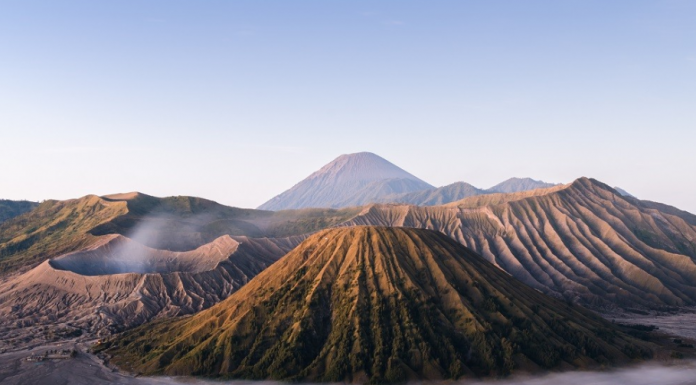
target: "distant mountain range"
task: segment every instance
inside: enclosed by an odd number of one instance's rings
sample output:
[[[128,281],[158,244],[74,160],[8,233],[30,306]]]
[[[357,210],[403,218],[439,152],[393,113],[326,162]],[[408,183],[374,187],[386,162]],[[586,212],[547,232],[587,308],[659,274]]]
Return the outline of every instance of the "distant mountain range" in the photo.
[[[512,278],[479,256],[439,232],[419,229],[373,227],[354,227],[322,231],[312,236],[223,302],[192,317],[166,320],[143,326],[107,341],[99,348],[114,356],[113,362],[139,373],[158,375],[200,375],[230,378],[325,382],[400,383],[410,380],[437,380],[508,374],[517,367],[576,367],[629,361],[632,357],[650,357],[653,345],[624,334],[617,326],[582,308],[548,297]]]
[[[477,188],[465,182],[457,182],[447,186],[436,188],[373,153],[363,152],[351,154],[342,155],[291,188],[258,207],[258,209],[275,211],[313,207],[318,208],[337,208],[357,206],[373,203],[403,203],[424,206],[445,204],[472,196],[485,194],[518,192],[555,186],[555,185],[527,178],[512,178],[486,190]]]
[[[557,184],[547,183],[531,179],[532,178],[511,178],[499,184],[494,186],[487,190],[488,192],[493,193],[512,193],[526,191],[543,188],[547,188],[555,186]]]
[[[581,178],[570,184],[512,194],[496,194],[475,196],[443,206],[429,207],[372,205],[343,226],[368,225],[421,227],[438,230],[466,245],[525,283],[548,293],[595,308],[643,306],[653,308],[696,305],[696,216],[667,206],[623,196],[608,186],[595,180]]]
[[[262,379],[390,382],[411,379],[505,374],[514,368],[569,367],[648,357],[652,348],[575,305],[603,311],[671,311],[696,304],[696,216],[665,204],[640,200],[593,179],[581,178],[562,186],[516,177],[484,191],[461,181],[437,189],[373,154],[362,153],[342,156],[268,204],[274,211],[233,208],[200,198],[183,196],[160,198],[136,192],[24,205],[0,226],[0,339],[19,349],[26,341],[51,340],[68,327],[96,337],[126,331],[117,342],[108,344],[118,362],[143,373],[196,374]],[[285,205],[322,207],[279,210]],[[162,320],[128,333],[130,329],[154,320]]]
[[[486,190],[482,190],[464,182],[457,182],[446,186],[402,194],[389,195],[384,197],[378,198],[373,203],[401,203],[422,206],[431,206],[444,204],[463,199],[472,196],[480,195],[488,193]]]

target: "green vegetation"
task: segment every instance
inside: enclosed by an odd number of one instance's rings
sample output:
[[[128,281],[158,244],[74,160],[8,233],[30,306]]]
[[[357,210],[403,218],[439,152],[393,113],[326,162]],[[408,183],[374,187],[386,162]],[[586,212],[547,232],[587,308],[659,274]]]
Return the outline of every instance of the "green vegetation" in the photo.
[[[427,230],[363,227],[353,227],[322,231],[314,235],[223,302],[192,317],[147,324],[109,340],[101,348],[114,355],[113,361],[130,369],[147,374],[200,375],[228,378],[395,383],[418,378],[434,379],[506,375],[523,364],[552,369],[562,364],[580,366],[590,363],[600,364],[651,356],[651,344],[631,337],[599,317],[583,309],[546,296],[522,284],[462,246],[439,233]]]
[[[49,258],[89,246],[97,240],[88,233],[90,229],[115,217],[127,213],[125,204],[118,202],[106,202],[95,196],[87,196],[80,199],[64,201],[45,201],[29,213],[15,218],[0,225],[0,273],[29,268]]]
[[[258,237],[286,237],[314,232],[343,222],[355,216],[359,209],[334,210],[330,209],[309,209],[274,212],[230,207],[200,198],[183,196],[160,198],[139,194],[127,200],[128,213],[118,217],[91,230],[91,235],[119,234],[130,237],[147,227],[147,236],[140,237],[138,241],[154,248],[182,251],[194,249],[223,235]]]
[[[271,237],[284,237],[311,233],[338,225],[358,215],[362,208],[348,208],[344,209],[310,209],[279,211],[273,213],[272,219],[272,223],[266,231],[266,236]]]
[[[153,248],[178,251],[193,250],[224,235],[258,237],[286,237],[314,232],[345,221],[357,215],[359,209],[332,210],[328,209],[314,209],[274,212],[228,207],[205,199],[183,196],[158,198],[138,193],[123,196],[99,197],[91,195],[78,199],[62,201],[45,201],[29,213],[16,217],[0,225],[0,273],[29,269],[47,259],[92,246],[104,235],[121,234]]]
[[[35,208],[39,204],[37,202],[4,200],[0,199],[0,224],[8,220],[21,215],[30,211]]]

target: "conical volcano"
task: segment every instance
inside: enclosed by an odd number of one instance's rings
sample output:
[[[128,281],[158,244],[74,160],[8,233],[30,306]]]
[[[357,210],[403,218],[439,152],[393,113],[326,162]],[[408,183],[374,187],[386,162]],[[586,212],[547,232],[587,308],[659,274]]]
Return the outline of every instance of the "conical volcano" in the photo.
[[[420,229],[376,227],[352,227],[321,231],[306,240],[223,302],[194,316],[144,325],[106,343],[116,363],[145,374],[199,375],[254,379],[373,382],[397,382],[412,379],[437,379],[506,374],[517,368],[579,367],[607,363],[650,354],[650,345],[627,336],[599,317],[579,307],[554,299],[524,285],[471,251],[438,232]]]
[[[367,152],[341,155],[288,190],[258,207],[263,210],[276,210],[297,209],[313,207],[336,208],[362,205],[379,201],[387,196],[431,189],[434,187],[375,154]]]

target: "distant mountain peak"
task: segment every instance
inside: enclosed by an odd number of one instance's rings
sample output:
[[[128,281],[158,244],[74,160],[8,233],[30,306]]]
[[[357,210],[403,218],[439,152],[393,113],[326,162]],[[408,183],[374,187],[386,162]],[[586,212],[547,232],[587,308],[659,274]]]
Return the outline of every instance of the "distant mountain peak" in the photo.
[[[498,184],[487,190],[491,192],[506,193],[512,193],[525,191],[556,186],[556,184],[552,183],[547,183],[539,180],[535,180],[531,178],[525,177],[526,178],[513,177]]]
[[[317,178],[329,176],[337,176],[354,181],[371,181],[385,179],[392,179],[401,178],[421,181],[416,177],[376,154],[368,152],[357,152],[359,153],[345,154],[341,155],[312,174],[308,178]]]
[[[370,152],[359,152],[350,154],[343,154],[327,164],[288,190],[260,206],[259,209],[270,210],[296,209],[314,207],[324,207],[335,208],[361,205],[378,201],[383,196],[419,191],[433,188],[434,187],[383,158]]]

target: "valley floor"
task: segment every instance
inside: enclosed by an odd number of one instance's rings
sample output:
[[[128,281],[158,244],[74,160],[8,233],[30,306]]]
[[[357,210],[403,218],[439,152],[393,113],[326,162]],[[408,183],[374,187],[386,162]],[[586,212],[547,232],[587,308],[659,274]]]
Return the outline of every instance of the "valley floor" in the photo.
[[[105,366],[93,355],[82,353],[72,360],[49,362],[26,362],[23,357],[28,354],[0,354],[0,383],[10,385],[68,385],[98,385],[102,384],[145,385],[185,384],[198,385],[282,385],[271,381],[258,382],[246,381],[233,381],[227,382],[209,381],[185,377],[178,378],[166,377],[134,377],[113,371]],[[575,385],[616,385],[620,384],[643,385],[696,385],[696,361],[681,361],[676,363],[649,364],[613,371],[596,372],[592,371],[554,373],[541,376],[519,377],[500,381],[464,382],[446,382],[438,385],[452,384],[495,385],[554,385],[558,384]]]
[[[608,319],[619,323],[648,325],[657,326],[662,333],[683,337],[691,339],[696,339],[696,309],[688,309],[689,312],[679,313],[671,315],[655,315],[623,314],[615,316],[609,315],[604,315]]]
[[[22,385],[26,384],[39,385],[89,385],[108,384],[141,385],[190,384],[200,385],[209,384],[250,385],[256,383],[251,381],[233,381],[229,382],[209,381],[187,377],[135,377],[106,366],[100,358],[88,352],[94,341],[79,338],[66,340],[0,353],[0,383],[4,385]],[[557,384],[580,385],[591,384],[600,385],[621,384],[644,385],[696,385],[696,360],[656,360],[642,365],[610,371],[586,371],[555,373],[538,376],[520,376],[500,381],[466,382],[466,384],[527,385],[548,385]],[[696,313],[681,313],[667,316],[645,315],[619,315],[606,317],[620,323],[651,325],[658,326],[660,331],[690,339],[696,338]],[[77,350],[77,354],[74,358],[47,359],[40,361],[27,361],[30,356],[40,357],[47,351]],[[273,385],[278,383],[268,382],[258,382],[259,385]]]

